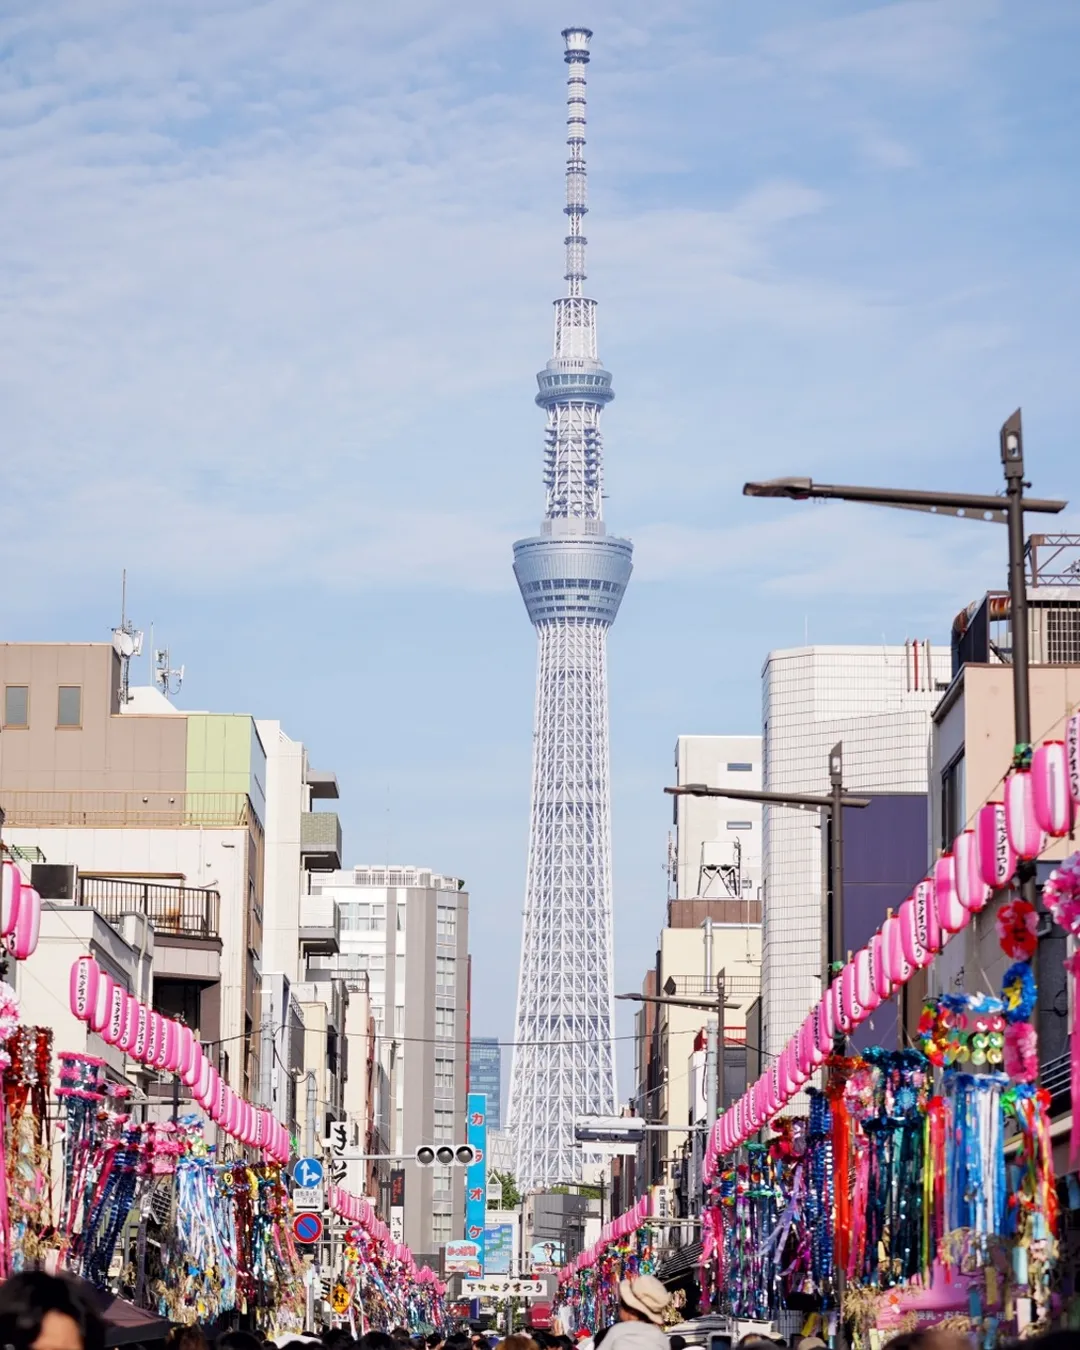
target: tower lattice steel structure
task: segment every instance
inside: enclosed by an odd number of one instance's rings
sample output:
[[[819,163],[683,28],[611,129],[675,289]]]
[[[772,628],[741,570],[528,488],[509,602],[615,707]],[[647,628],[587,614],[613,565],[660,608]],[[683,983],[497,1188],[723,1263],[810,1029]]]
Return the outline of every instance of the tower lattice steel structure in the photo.
[[[584,296],[586,187],[585,141],[586,77],[591,32],[584,27],[563,30],[567,78],[566,295],[555,301],[554,353],[538,377],[537,403],[547,411],[545,460],[546,510],[539,535],[514,544],[514,571],[538,640],[531,822],[509,1119],[516,1140],[518,1182],[524,1189],[579,1179],[584,1154],[572,1145],[575,1116],[615,1111],[610,810],[606,641],[632,570],[630,542],[606,535],[603,519],[602,409],[613,397],[610,375],[597,359],[596,302]]]

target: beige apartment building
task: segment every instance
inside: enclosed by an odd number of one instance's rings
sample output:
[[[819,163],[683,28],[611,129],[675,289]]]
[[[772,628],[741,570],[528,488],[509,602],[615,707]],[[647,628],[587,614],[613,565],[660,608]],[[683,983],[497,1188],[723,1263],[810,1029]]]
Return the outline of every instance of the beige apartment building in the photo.
[[[146,915],[154,926],[154,1001],[161,1012],[184,1017],[212,1047],[235,1089],[253,1098],[258,1088],[259,956],[262,947],[265,754],[251,717],[180,712],[154,689],[139,689],[122,704],[121,662],[111,644],[0,644],[0,805],[4,812],[3,842],[28,866],[45,902],[92,907],[111,921],[133,912]]]

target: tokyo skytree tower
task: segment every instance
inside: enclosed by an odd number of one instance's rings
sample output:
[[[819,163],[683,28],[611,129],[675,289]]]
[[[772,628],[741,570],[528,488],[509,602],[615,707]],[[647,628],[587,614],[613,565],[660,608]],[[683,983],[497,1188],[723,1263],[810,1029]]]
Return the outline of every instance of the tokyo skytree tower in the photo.
[[[545,463],[546,508],[539,535],[514,544],[514,570],[538,643],[530,834],[509,1121],[515,1137],[517,1182],[524,1189],[579,1180],[583,1155],[574,1145],[574,1119],[581,1114],[614,1114],[616,1102],[612,989],[613,972],[608,707],[605,642],[632,571],[631,542],[606,535],[603,518],[602,409],[613,397],[611,377],[597,358],[596,302],[584,296],[586,238],[582,231],[586,212],[585,115],[590,29],[576,27],[563,30],[567,66],[566,295],[554,302],[554,352],[538,379],[537,403],[546,410]]]

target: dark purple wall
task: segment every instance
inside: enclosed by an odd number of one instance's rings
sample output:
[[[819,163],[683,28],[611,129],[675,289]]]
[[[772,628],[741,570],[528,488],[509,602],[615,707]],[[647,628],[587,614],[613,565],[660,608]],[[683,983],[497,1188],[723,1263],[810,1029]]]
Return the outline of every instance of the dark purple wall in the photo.
[[[844,810],[844,953],[863,947],[886,916],[887,908],[896,909],[926,874],[928,863],[928,806],[926,794],[864,794],[871,796],[871,806],[862,809],[848,808]],[[895,1048],[897,1033],[896,998],[881,1005],[850,1039],[857,1050],[876,1045]]]

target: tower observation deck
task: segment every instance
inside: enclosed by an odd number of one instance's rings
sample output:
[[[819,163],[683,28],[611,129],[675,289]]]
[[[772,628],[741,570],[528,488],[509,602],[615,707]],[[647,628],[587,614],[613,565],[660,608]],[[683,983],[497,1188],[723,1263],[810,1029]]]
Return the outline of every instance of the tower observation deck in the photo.
[[[585,296],[587,185],[585,155],[586,74],[591,33],[586,27],[563,30],[567,68],[566,294],[554,302],[554,353],[538,376],[537,403],[546,410],[544,473],[546,507],[539,533],[514,544],[514,570],[538,643],[531,815],[510,1111],[516,1151],[516,1177],[522,1189],[578,1180],[584,1153],[574,1146],[573,1119],[582,1114],[616,1112],[612,990],[613,972],[608,709],[606,635],[618,611],[632,568],[631,542],[607,535],[603,518],[603,462],[600,420],[603,408],[614,396],[610,375],[597,357],[596,302]]]

